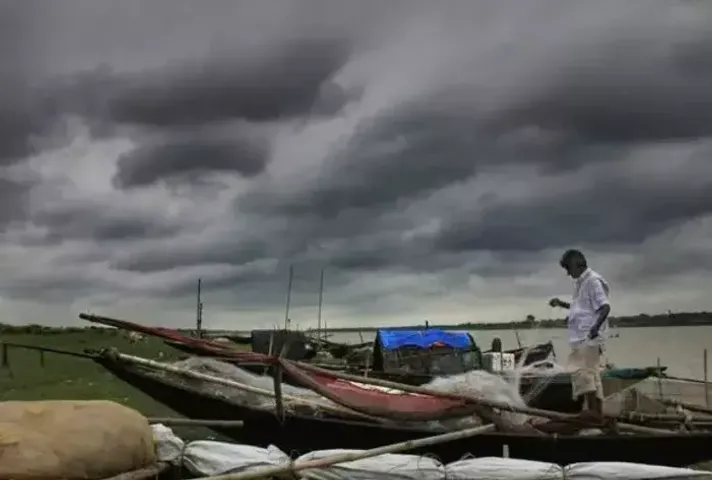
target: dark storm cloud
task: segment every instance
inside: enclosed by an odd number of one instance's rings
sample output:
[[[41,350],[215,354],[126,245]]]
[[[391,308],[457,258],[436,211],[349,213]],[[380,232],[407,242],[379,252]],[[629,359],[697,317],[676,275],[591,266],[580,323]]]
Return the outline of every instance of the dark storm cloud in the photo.
[[[415,98],[407,99],[392,108],[382,108],[375,118],[365,118],[348,141],[324,167],[318,181],[288,198],[261,191],[247,194],[237,202],[240,209],[303,215],[314,214],[330,219],[349,209],[383,210],[398,207],[399,203],[475,177],[482,170],[517,164],[535,166],[542,175],[576,170],[587,164],[605,162],[616,165],[629,149],[642,144],[690,139],[712,135],[712,70],[708,54],[712,44],[712,30],[698,22],[683,32],[680,26],[666,20],[658,30],[649,26],[617,24],[606,36],[589,37],[582,33],[583,40],[547,59],[548,64],[534,66],[520,75],[503,77],[501,86],[481,83],[475,73],[471,83],[465,78],[434,87]],[[527,46],[516,49],[519,55],[526,54]],[[505,52],[504,58],[518,58]],[[511,233],[519,235],[516,225]]]
[[[148,273],[169,270],[173,268],[188,267],[204,264],[216,264],[243,265],[255,259],[266,257],[269,253],[266,242],[257,240],[229,241],[225,240],[211,245],[207,248],[199,244],[186,244],[172,248],[164,245],[159,248],[151,248],[144,251],[123,253],[116,255],[112,261],[112,268],[119,270]]]
[[[166,237],[176,233],[180,230],[178,225],[135,211],[108,208],[104,205],[80,204],[69,203],[61,206],[49,205],[32,216],[33,224],[47,229],[46,242],[54,243],[69,240],[85,239],[99,242],[106,241],[125,241]]]
[[[594,176],[579,189],[555,195],[544,195],[513,203],[502,202],[493,204],[473,219],[460,219],[449,222],[438,236],[435,246],[450,251],[539,251],[547,248],[577,245],[634,245],[657,233],[691,219],[712,213],[712,180],[689,182],[651,182],[643,173],[622,178],[613,171],[606,175]],[[688,165],[690,174],[709,178],[708,171],[699,163],[697,169]]]
[[[26,216],[26,210],[28,195],[31,188],[31,184],[3,178],[0,175],[0,231],[4,230],[11,222],[23,220]]]
[[[99,292],[111,286],[91,278],[79,271],[68,272],[64,271],[48,272],[42,275],[35,275],[24,278],[13,278],[11,282],[0,282],[0,290],[10,298],[53,303],[68,304],[85,295]],[[49,321],[58,321],[62,324],[67,319],[55,319]],[[50,319],[41,319],[45,321]]]
[[[574,169],[591,161],[612,161],[608,145],[585,144],[572,135],[535,127],[500,131],[489,124],[477,111],[467,108],[448,110],[434,98],[425,101],[398,107],[360,125],[357,132],[323,169],[317,182],[292,196],[284,197],[265,191],[249,192],[237,199],[237,208],[245,211],[276,212],[292,215],[315,215],[330,220],[350,209],[367,209],[373,211],[384,211],[451,185],[468,181],[482,171],[509,165],[534,165],[543,173]]]
[[[245,177],[251,177],[260,173],[264,170],[267,159],[267,147],[263,142],[247,138],[241,140],[238,132],[230,138],[219,138],[189,132],[183,134],[177,133],[171,138],[139,146],[133,150],[121,156],[118,161],[114,182],[119,188],[127,188],[148,186],[162,179],[177,178],[193,182],[199,181],[202,174],[213,172],[234,172]]]
[[[349,209],[366,208],[370,209],[387,208],[400,199],[435,190],[454,182],[466,180],[475,173],[477,159],[464,152],[471,152],[478,147],[478,135],[472,122],[437,112],[420,112],[405,108],[388,113],[361,127],[359,131],[329,164],[315,188],[291,199],[276,208],[294,214],[313,214],[325,218],[333,218]],[[249,207],[256,203],[264,205],[259,196],[254,203],[249,199],[242,199],[237,204]]]
[[[712,135],[712,29],[702,24],[684,31],[677,25],[667,23],[657,30],[615,36],[610,39],[600,39],[597,43],[579,50],[574,57],[563,60],[546,85],[507,109],[496,121],[501,128],[532,125],[573,134],[585,141],[602,142],[666,141],[680,139],[691,139]]]
[[[348,60],[348,43],[342,38],[301,39],[289,45],[279,45],[266,52],[241,58],[222,57],[182,63],[145,72],[117,74],[105,69],[81,74],[59,89],[64,96],[61,101],[66,108],[90,118],[95,128],[107,130],[115,122],[162,129],[163,138],[144,141],[138,138],[139,145],[119,159],[114,183],[120,188],[143,187],[168,178],[196,182],[205,173],[217,171],[232,172],[248,177],[262,173],[267,160],[268,146],[265,138],[256,139],[244,134],[240,125],[228,131],[222,124],[243,120],[258,122],[282,120],[301,116],[335,114],[350,97],[329,78]]]
[[[173,127],[191,125],[200,125],[237,119],[267,121],[305,115],[316,109],[320,112],[329,114],[339,109],[345,99],[335,84],[329,82],[330,77],[347,61],[349,53],[347,41],[337,38],[296,40],[293,44],[276,46],[272,51],[263,51],[239,58],[221,57],[197,61],[187,61],[161,68],[135,73],[113,73],[109,71],[99,71],[79,77],[74,91],[75,103],[89,115],[119,123],[136,124],[151,127]]]
[[[115,138],[117,142],[96,142],[96,134],[75,142],[81,158],[66,168],[82,168],[96,160],[73,186],[60,169],[38,158],[38,170],[80,199],[103,194],[117,203],[36,206],[33,224],[47,230],[47,244],[63,244],[46,268],[61,267],[46,278],[30,274],[2,283],[13,296],[61,301],[71,285],[84,294],[156,295],[163,301],[195,291],[194,277],[203,276],[207,290],[221,290],[214,303],[267,309],[284,300],[288,265],[306,276],[295,281],[293,303],[315,304],[320,268],[327,268],[330,286],[342,305],[419,301],[419,287],[437,277],[456,294],[467,289],[470,274],[495,284],[541,271],[540,257],[575,244],[628,252],[654,235],[712,211],[710,170],[688,161],[690,180],[652,178],[642,169],[629,169],[632,154],[643,145],[661,161],[679,162],[681,153],[666,149],[666,144],[712,135],[712,76],[709,28],[659,19],[670,12],[646,14],[644,7],[619,6],[620,21],[602,4],[587,10],[563,2],[547,11],[499,1],[487,7],[426,8],[391,16],[375,39],[362,43],[340,9],[338,28],[298,28],[286,35],[268,21],[282,11],[276,3],[257,17],[275,31],[261,36],[255,25],[236,25],[234,30],[255,30],[234,39],[222,14],[218,49],[200,32],[213,29],[206,16],[189,34],[187,18],[168,35],[155,16],[156,37],[147,14],[101,30],[102,48],[66,56],[82,68],[69,68],[32,95],[9,95],[0,107],[0,159],[20,159],[49,146],[67,114],[81,117],[97,135]],[[208,179],[225,179],[225,188],[211,200],[192,189],[152,188],[172,181],[198,183]],[[54,34],[66,54],[89,40],[58,30]],[[383,283],[383,289],[353,280],[369,273]],[[313,4],[300,13],[311,22],[322,14]],[[115,158],[125,136],[136,148]],[[58,10],[67,31],[77,19]],[[142,200],[166,203],[139,211]],[[190,216],[202,210],[210,213],[197,221]],[[171,212],[170,222],[154,212]],[[113,174],[113,192],[105,180]],[[94,16],[107,15],[92,6]],[[658,261],[660,272],[670,266]]]
[[[14,98],[5,98],[4,94],[0,98],[0,149],[0,164],[10,164],[18,162],[40,150],[38,143],[41,138],[50,132],[54,121],[31,101]]]
[[[35,151],[33,137],[43,134],[50,126],[34,98],[30,75],[32,58],[28,56],[29,40],[34,32],[31,14],[33,9],[22,2],[4,2],[1,8],[0,19],[0,90],[0,164],[8,164],[17,162]]]

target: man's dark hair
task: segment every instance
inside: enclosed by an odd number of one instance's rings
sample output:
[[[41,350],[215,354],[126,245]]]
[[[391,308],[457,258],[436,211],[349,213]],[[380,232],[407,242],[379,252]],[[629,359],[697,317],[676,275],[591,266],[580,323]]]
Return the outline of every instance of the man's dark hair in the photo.
[[[571,265],[576,266],[583,268],[588,268],[587,261],[584,255],[580,250],[570,249],[565,252],[561,258],[560,263],[561,267],[564,268]]]

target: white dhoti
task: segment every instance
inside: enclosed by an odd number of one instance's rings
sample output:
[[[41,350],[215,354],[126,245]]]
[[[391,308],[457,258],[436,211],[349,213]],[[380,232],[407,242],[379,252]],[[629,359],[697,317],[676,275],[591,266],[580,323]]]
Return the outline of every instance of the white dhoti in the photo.
[[[569,367],[571,371],[572,392],[574,400],[583,395],[595,392],[599,399],[603,400],[603,390],[600,373],[601,351],[600,346],[593,346],[586,345],[573,348],[569,356]]]

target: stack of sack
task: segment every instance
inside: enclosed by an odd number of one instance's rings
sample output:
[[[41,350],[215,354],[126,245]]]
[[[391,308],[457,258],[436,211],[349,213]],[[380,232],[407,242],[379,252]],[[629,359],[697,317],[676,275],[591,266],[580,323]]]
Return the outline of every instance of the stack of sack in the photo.
[[[297,477],[307,480],[519,480],[591,480],[610,479],[633,480],[712,480],[712,472],[700,471],[691,469],[618,462],[579,463],[563,467],[548,463],[506,458],[492,457],[465,459],[445,465],[433,458],[406,454],[387,454],[371,458],[341,463],[327,467],[297,471]],[[288,468],[302,462],[323,459],[336,455],[363,452],[363,450],[346,450],[342,449],[315,451],[303,455],[292,461],[288,455],[274,446],[265,448],[212,441],[196,441],[186,444],[164,425],[153,425],[159,460],[180,465],[197,477],[249,472],[276,467]]]
[[[111,401],[40,401],[30,402],[13,401],[0,403],[0,480],[10,480],[75,479],[92,480],[105,478],[155,465],[157,460],[152,428],[146,418],[137,411]]]

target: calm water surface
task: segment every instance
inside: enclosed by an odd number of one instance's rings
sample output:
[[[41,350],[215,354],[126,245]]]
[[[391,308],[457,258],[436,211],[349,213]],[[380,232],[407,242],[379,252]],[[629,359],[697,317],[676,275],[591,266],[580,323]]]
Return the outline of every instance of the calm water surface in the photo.
[[[704,373],[703,352],[706,347],[709,351],[708,356],[712,356],[712,326],[693,326],[689,327],[663,327],[613,328],[610,333],[619,337],[609,339],[606,349],[607,358],[617,366],[654,366],[659,358],[662,365],[668,367],[667,374],[702,379]],[[559,357],[560,363],[565,363],[568,354],[567,333],[565,329],[532,329],[519,331],[519,338],[523,345],[541,343],[551,340]],[[517,347],[517,336],[514,330],[479,330],[470,332],[483,350],[489,349],[492,339],[496,337],[501,338],[504,349]],[[328,338],[335,342],[356,343],[372,340],[376,332],[349,332],[347,333],[334,333]],[[712,381],[712,359],[708,359],[709,376]]]

